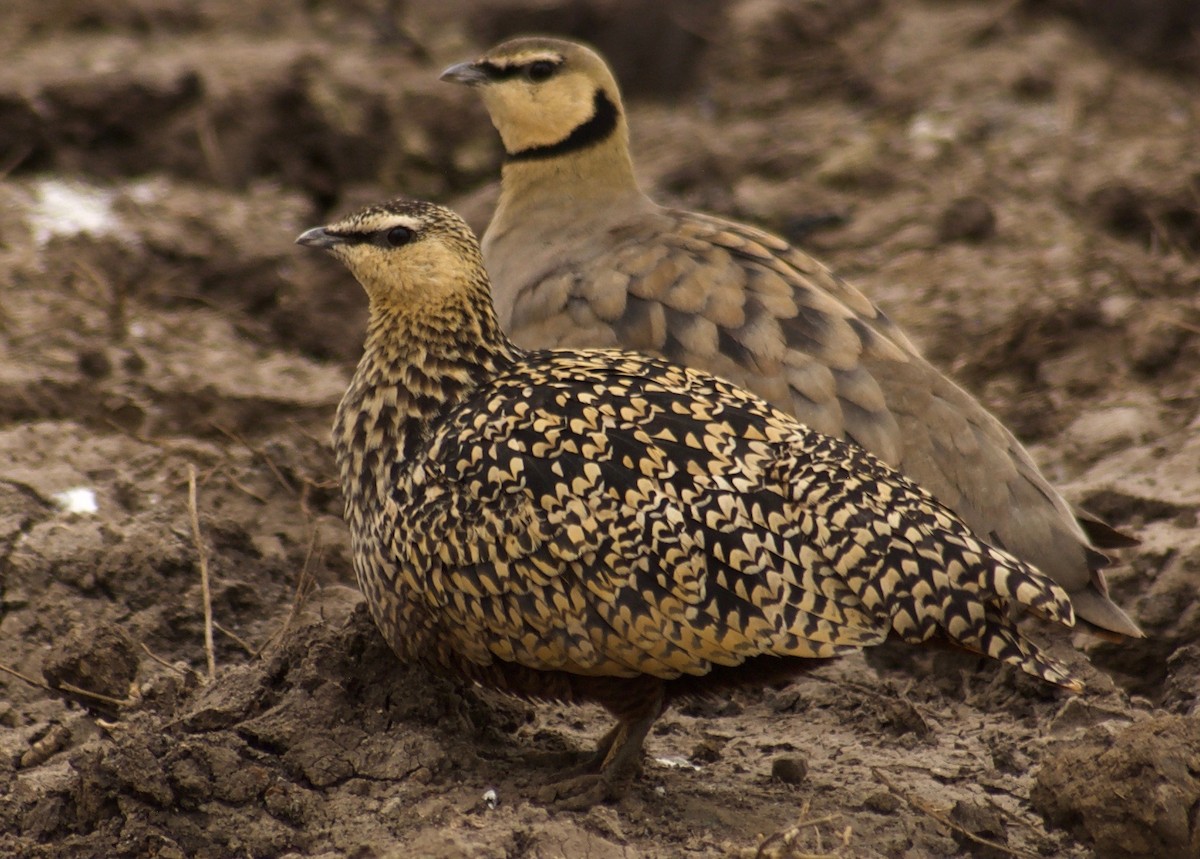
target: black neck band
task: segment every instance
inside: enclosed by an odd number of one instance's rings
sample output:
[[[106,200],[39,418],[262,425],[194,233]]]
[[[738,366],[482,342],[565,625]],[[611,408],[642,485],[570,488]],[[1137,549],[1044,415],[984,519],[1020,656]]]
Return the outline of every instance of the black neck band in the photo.
[[[593,115],[586,121],[577,127],[566,137],[554,143],[527,148],[507,155],[507,162],[516,162],[548,159],[587,148],[608,138],[617,127],[619,112],[617,108],[602,90],[598,89],[595,94]]]

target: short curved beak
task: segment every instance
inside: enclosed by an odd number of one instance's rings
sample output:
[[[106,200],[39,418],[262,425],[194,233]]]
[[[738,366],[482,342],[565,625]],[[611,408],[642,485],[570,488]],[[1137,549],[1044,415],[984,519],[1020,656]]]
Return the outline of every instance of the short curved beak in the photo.
[[[330,233],[323,227],[315,227],[304,232],[295,240],[297,244],[315,248],[328,249],[345,242],[342,237]]]
[[[464,62],[450,66],[441,73],[439,80],[461,84],[472,87],[486,84],[489,80],[488,75],[473,62]]]

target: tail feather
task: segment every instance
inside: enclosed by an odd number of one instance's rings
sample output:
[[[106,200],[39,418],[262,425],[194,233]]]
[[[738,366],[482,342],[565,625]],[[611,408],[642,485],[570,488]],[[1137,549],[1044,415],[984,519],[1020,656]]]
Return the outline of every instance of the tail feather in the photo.
[[[816,548],[868,611],[901,640],[918,644],[944,635],[960,646],[1012,665],[1046,681],[1073,690],[1082,689],[1082,682],[1023,636],[1008,615],[1009,608],[1017,605],[1070,628],[1075,624],[1075,611],[1069,593],[1040,571],[1001,548],[995,548],[976,537],[959,517],[920,487],[861,450],[826,440],[811,443],[806,455],[783,462],[783,484],[796,492],[804,514],[824,519],[818,527],[805,529],[805,533],[819,535]]]
[[[992,548],[968,538],[967,543],[975,543],[970,554],[980,553],[974,576],[970,574],[971,567],[953,563],[947,566],[959,574],[958,581],[952,581],[952,603],[983,601],[985,607],[981,617],[976,611],[968,613],[963,607],[945,612],[938,622],[954,641],[970,650],[1014,666],[1035,677],[1075,692],[1081,691],[1085,686],[1066,665],[1044,653],[1035,643],[1024,637],[1009,615],[1008,606],[1016,604],[1043,618],[1071,628],[1075,622],[1075,613],[1069,596],[1061,587],[1034,568],[1002,550]],[[967,624],[954,621],[970,615],[975,623]]]
[[[1075,692],[1081,692],[1084,688],[1084,683],[1072,674],[1071,670],[1063,663],[1044,653],[1035,643],[1024,637],[1005,611],[992,607],[988,613],[989,623],[985,634],[977,647],[970,642],[960,642],[970,649],[997,660],[1016,666],[1026,673],[1050,683]]]

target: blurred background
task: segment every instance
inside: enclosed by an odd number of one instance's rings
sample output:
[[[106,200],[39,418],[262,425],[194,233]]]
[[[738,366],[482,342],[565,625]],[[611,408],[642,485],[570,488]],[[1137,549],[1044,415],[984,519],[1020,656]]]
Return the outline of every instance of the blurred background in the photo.
[[[132,855],[314,855],[414,843],[442,855],[552,855],[625,849],[646,855],[735,855],[796,818],[797,800],[753,762],[781,743],[823,749],[839,728],[884,738],[845,771],[816,751],[825,812],[848,815],[857,838],[839,847],[830,824],[803,830],[804,849],[844,856],[952,855],[974,842],[894,797],[980,805],[979,778],[1002,785],[1008,818],[957,825],[1007,844],[1069,856],[1197,855],[1196,778],[1153,763],[1200,753],[1200,536],[1200,4],[1186,0],[579,0],[268,2],[260,0],[7,0],[0,15],[0,649],[0,663],[59,691],[1,673],[5,847],[22,856],[125,849]],[[1109,575],[1115,595],[1152,636],[1136,646],[1088,645],[1105,703],[1056,722],[1058,702],[1011,703],[1010,680],[964,700],[957,664],[914,682],[912,665],[873,670],[848,660],[867,691],[804,691],[802,705],[767,697],[667,719],[665,739],[724,778],[721,788],[670,780],[675,812],[642,809],[562,824],[547,841],[545,812],[513,807],[485,826],[470,808],[496,769],[471,757],[471,734],[442,735],[456,693],[413,692],[421,706],[368,698],[386,667],[305,662],[307,651],[385,655],[354,608],[353,583],[326,429],[361,347],[366,299],[338,265],[291,244],[301,230],[393,195],[450,203],[482,232],[497,194],[501,147],[475,94],[437,81],[439,71],[513,34],[550,33],[588,40],[609,59],[626,94],[637,172],[655,199],[746,220],[780,233],[834,266],[900,322],[932,359],[1007,421],[1067,494],[1143,540]],[[872,804],[865,761],[910,752],[925,723],[969,726],[975,764],[959,761]],[[1055,759],[1041,741],[1101,722],[1100,709],[1129,722],[1175,720],[1128,741],[1146,759],[1144,784],[1088,768],[1114,732],[1074,735]],[[201,542],[213,571],[218,665],[236,666],[198,699],[192,670],[206,662],[185,468],[198,468]],[[473,709],[476,727],[589,736],[587,722],[528,710],[490,718]],[[94,722],[96,702],[61,693],[62,681],[126,702],[104,714],[141,725],[117,742]],[[309,695],[297,721],[246,729],[287,695]],[[1164,811],[1129,809],[1120,791],[1174,791]],[[386,736],[393,773],[346,749]],[[203,743],[178,724],[217,711]],[[353,723],[361,738],[306,746]],[[387,795],[413,803],[379,822]],[[392,760],[415,735],[421,756]],[[299,627],[306,645],[278,651]],[[317,807],[337,808],[337,827]]]

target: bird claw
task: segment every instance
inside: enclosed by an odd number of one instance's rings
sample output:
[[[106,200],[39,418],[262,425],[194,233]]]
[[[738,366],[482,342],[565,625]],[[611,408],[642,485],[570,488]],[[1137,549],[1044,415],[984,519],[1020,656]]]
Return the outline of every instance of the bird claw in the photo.
[[[619,800],[628,792],[629,784],[620,784],[611,779],[607,773],[581,775],[569,778],[544,786],[537,791],[536,798],[539,803],[559,810],[576,811],[586,810],[599,803]]]
[[[625,758],[605,765],[605,755],[598,752],[585,757],[573,768],[563,772],[557,780],[539,788],[535,798],[539,803],[562,810],[578,811],[587,809],[599,803],[619,801],[627,795],[642,767],[640,754],[631,759]]]

